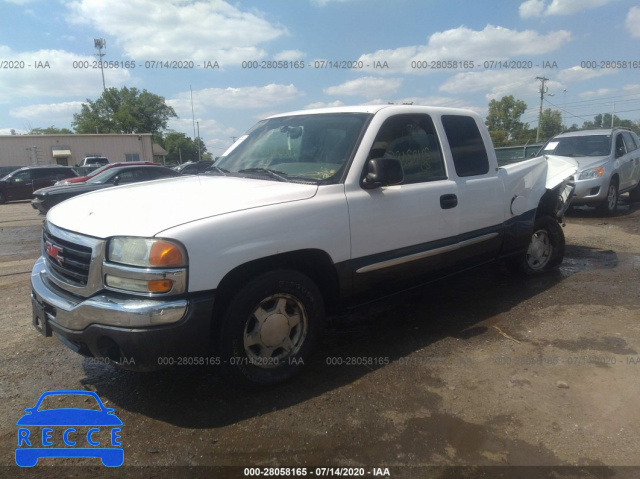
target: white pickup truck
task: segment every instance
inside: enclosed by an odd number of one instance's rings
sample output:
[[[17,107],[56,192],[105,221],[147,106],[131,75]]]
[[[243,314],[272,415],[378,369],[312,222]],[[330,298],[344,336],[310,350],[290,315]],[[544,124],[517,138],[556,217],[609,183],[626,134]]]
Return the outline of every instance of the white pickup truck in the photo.
[[[570,159],[540,157],[499,168],[488,132],[478,115],[467,110],[411,106],[382,105],[311,110],[273,116],[257,123],[218,160],[209,174],[113,188],[69,199],[49,211],[43,230],[42,253],[32,271],[33,325],[46,336],[56,335],[63,343],[84,355],[105,359],[119,367],[149,370],[169,365],[216,364],[229,379],[245,385],[270,385],[286,380],[301,369],[323,327],[325,314],[339,306],[377,298],[497,259],[505,259],[528,275],[557,268],[563,260],[565,240],[560,224],[574,188],[571,180],[577,165]]]

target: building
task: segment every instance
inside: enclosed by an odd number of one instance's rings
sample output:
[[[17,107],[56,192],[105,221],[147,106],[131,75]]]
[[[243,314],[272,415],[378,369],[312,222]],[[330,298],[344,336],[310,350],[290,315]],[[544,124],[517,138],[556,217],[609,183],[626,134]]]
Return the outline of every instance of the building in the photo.
[[[55,164],[71,166],[80,165],[86,156],[103,156],[108,158],[110,162],[133,161],[154,161],[154,152],[151,133],[144,134],[79,134],[29,135],[0,135],[0,167],[7,166],[21,166]]]

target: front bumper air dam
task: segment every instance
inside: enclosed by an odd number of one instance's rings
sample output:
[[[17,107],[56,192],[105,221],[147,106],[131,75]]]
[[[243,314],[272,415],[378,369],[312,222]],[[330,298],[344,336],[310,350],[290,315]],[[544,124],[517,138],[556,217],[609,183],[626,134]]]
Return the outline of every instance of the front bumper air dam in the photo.
[[[125,369],[144,371],[160,369],[168,365],[189,364],[198,364],[195,359],[211,356],[211,326],[214,295],[210,293],[192,296],[187,299],[152,299],[113,294],[108,292],[89,298],[82,299],[64,292],[48,281],[42,256],[35,264],[31,275],[33,315],[34,327],[45,336],[55,335],[66,345],[75,351],[86,356],[103,359]],[[186,363],[185,358],[193,358]]]

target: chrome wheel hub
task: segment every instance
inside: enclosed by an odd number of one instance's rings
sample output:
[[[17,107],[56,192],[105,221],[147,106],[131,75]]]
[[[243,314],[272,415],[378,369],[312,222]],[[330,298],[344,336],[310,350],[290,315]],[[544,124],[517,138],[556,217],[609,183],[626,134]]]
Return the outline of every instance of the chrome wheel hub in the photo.
[[[535,232],[532,236],[531,242],[528,249],[526,257],[527,264],[533,269],[536,270],[544,268],[550,259],[553,251],[553,247],[550,240],[548,232],[545,230],[540,230]]]
[[[294,356],[299,351],[303,344],[307,334],[308,320],[304,307],[298,299],[290,295],[281,293],[263,299],[254,310],[245,325],[244,336],[244,346],[245,352],[252,365],[268,368],[277,366],[290,357]]]

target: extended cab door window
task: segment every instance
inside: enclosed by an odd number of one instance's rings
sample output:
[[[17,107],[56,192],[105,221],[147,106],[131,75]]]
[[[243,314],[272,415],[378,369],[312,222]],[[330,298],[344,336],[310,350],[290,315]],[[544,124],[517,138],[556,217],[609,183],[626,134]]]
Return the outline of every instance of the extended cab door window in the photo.
[[[451,151],[453,161],[457,176],[463,177],[483,175],[489,172],[489,163],[486,149],[479,130],[474,118],[468,116],[456,115],[443,115],[442,121],[447,137]]]

